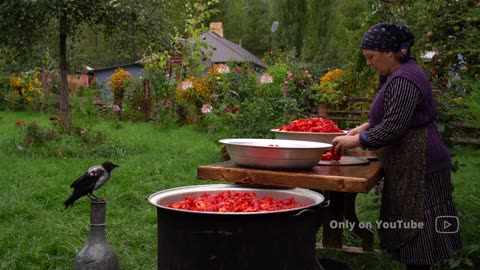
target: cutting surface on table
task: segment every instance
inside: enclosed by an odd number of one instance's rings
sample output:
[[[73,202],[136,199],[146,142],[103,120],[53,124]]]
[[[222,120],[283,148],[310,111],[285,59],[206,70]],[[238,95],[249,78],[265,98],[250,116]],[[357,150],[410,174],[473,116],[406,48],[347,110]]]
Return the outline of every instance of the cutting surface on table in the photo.
[[[297,187],[321,190],[326,190],[346,192],[354,192],[367,193],[376,183],[382,176],[382,168],[380,162],[373,162],[363,165],[341,166],[316,166],[310,170],[292,171],[270,170],[256,169],[237,166],[230,161],[201,166],[197,167],[197,178],[203,180],[217,180],[241,183],[278,186],[291,187]]]

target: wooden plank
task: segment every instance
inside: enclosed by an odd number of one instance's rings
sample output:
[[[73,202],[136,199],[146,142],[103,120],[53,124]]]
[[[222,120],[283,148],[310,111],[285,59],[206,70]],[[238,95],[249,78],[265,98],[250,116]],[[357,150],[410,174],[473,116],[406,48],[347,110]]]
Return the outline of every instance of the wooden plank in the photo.
[[[340,251],[348,253],[357,254],[363,254],[368,253],[381,254],[382,252],[381,250],[377,249],[375,249],[371,251],[366,251],[361,248],[362,247],[346,246],[345,245],[341,248],[333,248],[325,247],[321,242],[317,242],[316,245],[316,249],[319,250],[333,250]]]
[[[360,118],[356,117],[340,117],[332,116],[328,116],[328,119],[333,120],[341,120],[345,121],[360,122],[361,120]]]
[[[462,137],[452,137],[449,139],[453,142],[458,143],[464,143],[471,144],[480,145],[480,139],[476,138]]]
[[[373,102],[374,98],[357,97],[348,97],[347,96],[346,101],[351,102]]]
[[[345,194],[338,192],[324,192],[326,199],[330,201],[329,206],[321,210],[323,210],[320,214],[323,218],[323,227],[322,242],[325,247],[334,248],[342,248],[343,244],[343,229],[339,226],[333,229],[331,222],[336,222],[338,225],[344,221],[344,214],[345,202],[343,196]]]
[[[241,167],[235,165],[230,161],[202,166],[197,167],[197,177],[201,180],[216,180],[241,183],[288,187],[297,187],[321,190],[327,190],[345,192],[354,192],[367,193],[376,183],[381,177],[381,166],[379,162],[371,162],[365,165],[339,166],[315,166],[312,170],[296,171],[278,171],[257,169]]]
[[[328,114],[336,115],[334,114],[343,114],[356,115],[367,114],[370,112],[368,111],[350,110],[330,110],[329,109]]]
[[[344,205],[345,203],[344,214],[345,220],[353,223],[354,225],[353,232],[362,239],[362,249],[365,251],[373,251],[374,247],[374,234],[371,230],[364,228],[360,228],[359,225],[360,223],[356,214],[355,203],[357,193],[344,193]]]

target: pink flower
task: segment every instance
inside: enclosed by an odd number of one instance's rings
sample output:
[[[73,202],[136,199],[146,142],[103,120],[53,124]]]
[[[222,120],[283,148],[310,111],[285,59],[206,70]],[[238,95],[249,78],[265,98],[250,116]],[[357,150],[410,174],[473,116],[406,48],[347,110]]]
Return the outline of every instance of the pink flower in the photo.
[[[186,80],[182,82],[181,85],[181,89],[184,91],[188,90],[188,89],[193,87],[193,85],[192,81],[188,80]]]
[[[217,72],[220,73],[227,73],[231,70],[230,69],[228,65],[220,64],[219,64],[217,68]]]
[[[113,104],[112,107],[114,111],[121,111],[121,109],[119,105],[115,104]]]
[[[213,108],[210,104],[204,104],[201,109],[201,111],[204,115],[205,114],[212,112]]]
[[[260,84],[265,84],[274,82],[273,81],[273,77],[267,74],[263,74],[260,79]]]

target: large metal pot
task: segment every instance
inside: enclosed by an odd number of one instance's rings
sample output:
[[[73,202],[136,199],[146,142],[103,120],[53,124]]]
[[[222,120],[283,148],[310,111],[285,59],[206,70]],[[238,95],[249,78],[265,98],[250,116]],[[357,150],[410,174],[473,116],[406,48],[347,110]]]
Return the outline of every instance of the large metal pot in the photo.
[[[232,139],[223,139],[218,141],[226,145],[227,151],[233,163],[239,166],[266,169],[285,169],[289,170],[310,169],[318,163],[324,153],[329,150],[332,146],[331,144],[307,141],[293,140],[265,139],[247,138],[236,138]]]
[[[324,196],[311,190],[296,188],[292,189],[260,188],[250,186],[214,184],[182,187],[161,191],[148,196],[148,201],[157,207],[158,259],[158,269],[167,270],[186,270],[196,269],[221,270],[290,269],[295,270],[299,269],[314,270],[320,269],[315,256],[316,233],[320,225],[319,210],[324,200]],[[296,203],[307,205],[294,209],[271,212],[239,213],[221,213],[188,211],[169,208],[168,204],[181,200],[186,196],[198,196],[204,193],[214,194],[227,190],[242,192],[255,192],[259,198],[269,195],[277,200],[293,197]]]

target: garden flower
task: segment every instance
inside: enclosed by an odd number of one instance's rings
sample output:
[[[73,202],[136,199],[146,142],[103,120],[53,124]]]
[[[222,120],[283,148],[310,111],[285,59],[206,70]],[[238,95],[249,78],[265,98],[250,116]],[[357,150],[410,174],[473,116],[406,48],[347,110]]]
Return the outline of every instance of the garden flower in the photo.
[[[231,114],[235,114],[239,109],[238,107],[234,107],[231,112],[233,113]]]
[[[265,84],[274,82],[273,81],[273,77],[267,74],[263,74],[260,79],[260,84]]]
[[[173,102],[169,99],[168,98],[165,102],[165,106],[169,106],[173,105]]]
[[[184,81],[181,84],[181,89],[184,91],[189,90],[187,89],[193,88],[193,84],[192,81],[188,80]]]
[[[336,69],[328,72],[320,79],[320,83],[323,84],[327,83],[340,77],[341,76],[342,76],[343,71],[340,69]]]
[[[210,104],[204,104],[201,109],[201,111],[204,115],[205,114],[212,112],[213,108]]]
[[[115,104],[113,104],[112,107],[113,110],[116,111],[121,111],[121,109],[119,105]]]
[[[15,121],[15,127],[17,127],[21,125],[26,125],[26,122],[23,120],[19,120]]]
[[[226,73],[230,72],[230,69],[228,65],[220,64],[219,64],[217,68],[217,72],[220,73]]]

